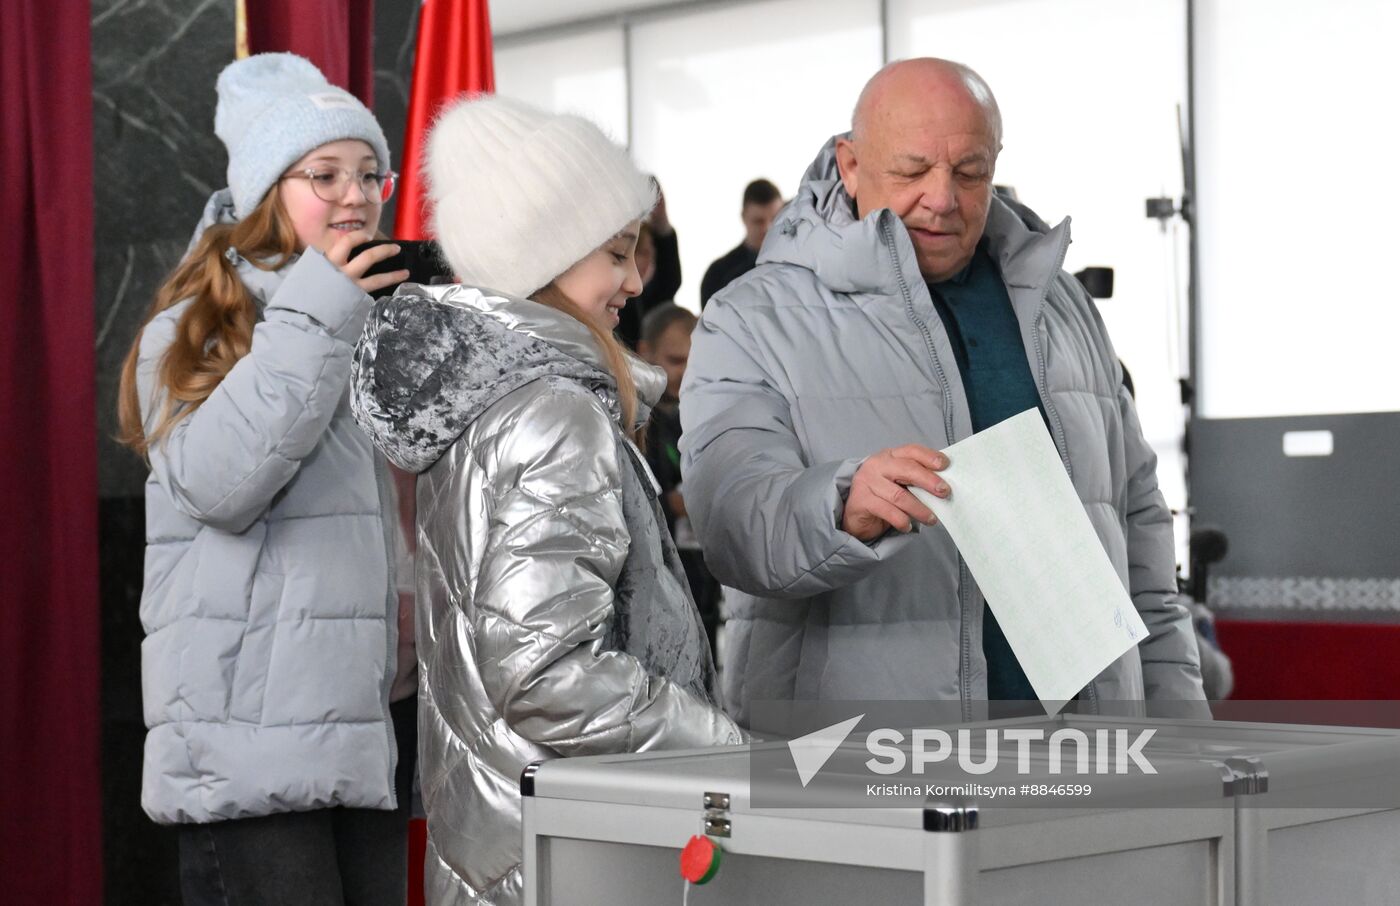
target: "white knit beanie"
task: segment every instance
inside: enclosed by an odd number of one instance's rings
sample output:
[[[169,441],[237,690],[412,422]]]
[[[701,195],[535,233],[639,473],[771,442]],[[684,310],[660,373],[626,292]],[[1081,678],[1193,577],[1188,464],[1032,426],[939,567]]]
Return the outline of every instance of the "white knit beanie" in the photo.
[[[425,171],[432,207],[431,228],[456,276],[465,284],[524,297],[541,288],[602,245],[627,224],[646,215],[656,202],[653,180],[639,171],[623,148],[608,138],[595,124],[579,116],[551,114],[519,101],[497,95],[460,98],[436,119],[428,139]]]
[[[218,77],[215,131],[226,147],[229,159],[227,175],[237,217],[245,217],[254,209],[287,168],[309,152],[329,142],[348,139],[364,140],[374,151],[381,171],[390,168],[390,154],[384,133],[371,112],[352,94],[327,82],[322,73],[309,61],[291,53],[268,53],[251,56],[227,65]]]

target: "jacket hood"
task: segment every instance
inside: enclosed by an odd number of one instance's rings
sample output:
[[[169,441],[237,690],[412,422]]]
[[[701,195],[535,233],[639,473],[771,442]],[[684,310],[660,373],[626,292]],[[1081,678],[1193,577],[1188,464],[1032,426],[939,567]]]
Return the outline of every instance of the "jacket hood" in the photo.
[[[280,284],[288,268],[300,258],[299,254],[292,255],[282,269],[274,271],[260,268],[241,256],[236,249],[230,249],[230,257],[241,280],[253,297],[260,311],[264,308]],[[238,219],[235,210],[231,192],[227,187],[214,192],[208,200],[190,239],[185,255],[189,255],[207,230],[213,225],[237,223]]]
[[[617,421],[622,417],[615,382],[587,328],[567,314],[529,300],[456,284],[437,286],[405,284],[392,296],[373,305],[354,359],[351,378],[352,405],[356,420],[392,463],[414,474],[427,469],[496,401],[529,382],[551,376],[572,379],[593,391]],[[643,423],[666,386],[665,372],[628,355],[629,363],[638,392],[638,420]]]
[[[898,217],[888,209],[880,209],[858,219],[855,205],[840,180],[835,151],[837,140],[848,136],[838,135],[829,139],[807,170],[797,193],[777,218],[760,251],[757,264],[787,263],[811,270],[833,292],[897,294],[899,274],[888,265],[886,227],[895,244],[895,252],[902,274],[913,276],[919,273],[913,244]],[[1009,286],[1040,286],[1053,279],[1069,241],[1069,218],[1053,228],[1024,205],[993,195],[984,234]]]

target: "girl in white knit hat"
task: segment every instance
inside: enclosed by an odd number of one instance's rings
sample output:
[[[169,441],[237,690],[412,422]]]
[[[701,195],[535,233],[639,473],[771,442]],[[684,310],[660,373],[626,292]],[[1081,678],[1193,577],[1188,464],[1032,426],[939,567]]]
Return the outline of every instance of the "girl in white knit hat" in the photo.
[[[352,351],[374,291],[407,276],[403,272],[366,277],[367,269],[396,250],[386,245],[351,259],[350,250],[374,235],[393,180],[385,136],[369,110],[299,56],[266,53],[228,65],[218,79],[215,130],[228,150],[228,188],[213,195],[188,254],[159,289],[149,317],[124,363],[119,414],[127,443],[146,456],[146,567],[141,607],[143,703],[148,726],[141,804],[156,822],[179,825],[181,884],[185,903],[403,904],[405,894],[406,786],[395,789],[396,742],[393,716],[412,734],[412,698],[391,710],[399,604],[388,540],[395,529],[395,509],[386,466],[350,416],[347,393]]]
[[[593,124],[579,117],[553,115],[502,97],[463,100],[440,117],[429,139],[427,166],[434,230],[461,283],[449,286],[406,286],[373,308],[356,356],[352,398],[356,417],[395,464],[418,474],[418,603],[422,787],[428,819],[427,889],[434,904],[515,904],[522,896],[520,777],[528,763],[556,757],[738,743],[742,733],[714,702],[712,654],[657,500],[657,487],[633,441],[666,384],[664,372],[626,354],[612,333],[620,311],[642,288],[634,257],[640,221],[654,204],[654,184]]]

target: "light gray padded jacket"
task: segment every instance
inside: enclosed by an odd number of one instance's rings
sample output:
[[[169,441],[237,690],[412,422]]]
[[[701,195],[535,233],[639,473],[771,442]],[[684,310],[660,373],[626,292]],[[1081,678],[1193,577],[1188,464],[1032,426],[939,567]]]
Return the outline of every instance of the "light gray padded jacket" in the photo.
[[[722,676],[726,704],[743,725],[757,700],[962,700],[966,719],[982,716],[977,702],[986,698],[986,669],[981,643],[983,596],[942,526],[864,544],[838,527],[852,476],[864,458],[882,449],[914,442],[941,449],[971,434],[969,409],[949,339],[917,266],[914,248],[900,220],[886,208],[859,220],[837,174],[833,137],[810,168],[795,199],[780,213],[761,250],[758,267],[713,297],[696,331],[681,400],[683,469],[688,507],[710,567],[721,582],[739,589]],[[1093,303],[1062,267],[1069,242],[1068,220],[1052,230],[1027,210],[993,199],[986,232],[1005,281],[1056,445],[1102,543],[1148,628],[1150,637],[1107,668],[1084,692],[1090,710],[1107,701],[1203,700],[1197,650],[1188,614],[1176,601],[1172,524],[1155,477],[1155,457],[1143,437],[1113,349]]]
[[[204,822],[334,806],[392,809],[396,750],[387,704],[394,663],[397,603],[386,542],[394,519],[387,467],[352,418],[347,401],[351,354],[371,299],[317,252],[308,251],[281,272],[266,272],[239,258],[236,269],[261,309],[249,354],[239,361],[205,402],[150,451],[151,474],[145,486],[147,543],[141,617],[146,634],[142,649],[143,702],[147,726],[142,805],[160,823]],[[137,380],[143,418],[149,431],[162,402],[157,372],[188,301],[157,314],[141,335]],[[230,215],[215,195],[204,226]]]
[[[397,466],[417,473],[419,710],[421,787],[429,825],[425,886],[430,904],[518,904],[523,894],[520,777],[528,762],[565,756],[713,746],[742,741],[739,729],[713,702],[713,667],[706,636],[642,457],[622,435],[616,385],[584,325],[542,304],[461,286],[406,286],[374,307],[355,358],[354,407],[360,422]],[[665,386],[661,371],[631,358],[643,418]]]

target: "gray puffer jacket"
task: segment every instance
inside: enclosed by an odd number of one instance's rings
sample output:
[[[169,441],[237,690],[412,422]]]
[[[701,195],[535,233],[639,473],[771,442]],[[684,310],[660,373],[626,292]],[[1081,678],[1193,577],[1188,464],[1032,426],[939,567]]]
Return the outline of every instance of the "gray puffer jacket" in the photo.
[[[462,287],[408,285],[374,307],[355,360],[354,407],[360,422],[396,465],[419,474],[417,489],[421,780],[429,833],[426,882],[431,904],[513,904],[522,896],[520,775],[530,761],[565,756],[721,745],[742,740],[737,726],[714,705],[711,653],[643,460],[621,431],[615,384],[584,325],[542,304]],[[665,384],[660,370],[630,361],[643,404],[655,403]]]
[[[966,719],[979,716],[987,685],[981,638],[984,598],[942,526],[864,543],[838,528],[845,495],[862,460],[879,450],[913,442],[940,449],[971,435],[969,410],[952,347],[917,265],[914,248],[900,220],[886,208],[859,220],[837,174],[833,138],[810,168],[799,191],[769,231],[756,268],[713,298],[696,330],[681,402],[687,504],[711,569],[721,581],[744,592],[734,606],[724,672],[726,703],[744,725],[756,700],[962,700]],[[1109,700],[1202,700],[1197,651],[1188,613],[1176,601],[1171,517],[1156,484],[1155,456],[1144,440],[1109,339],[1092,302],[1062,267],[1069,240],[1068,220],[1052,230],[1027,210],[993,199],[986,232],[1005,281],[1056,446],[1102,543],[1150,631],[1149,638],[1108,667],[1084,692],[1090,710]]]
[[[347,403],[351,357],[370,299],[320,254],[310,250],[279,272],[266,272],[239,258],[236,269],[261,310],[249,353],[237,363],[204,403],[149,452],[151,473],[145,487],[147,544],[141,609],[143,701],[147,726],[142,803],[149,816],[161,823],[205,822],[335,806],[393,809],[396,750],[387,704],[395,657],[397,603],[386,540],[394,527],[387,467],[354,422]],[[163,399],[158,370],[189,301],[157,314],[141,335],[137,379],[143,421],[151,431]],[[232,216],[224,191],[212,200],[201,228]]]

